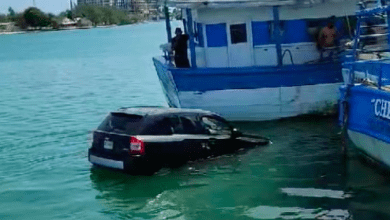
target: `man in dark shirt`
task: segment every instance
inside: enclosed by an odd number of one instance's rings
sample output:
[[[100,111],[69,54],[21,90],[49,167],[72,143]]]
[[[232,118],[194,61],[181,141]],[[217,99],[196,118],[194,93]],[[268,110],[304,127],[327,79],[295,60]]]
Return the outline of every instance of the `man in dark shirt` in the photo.
[[[190,37],[186,34],[182,34],[182,30],[180,28],[176,28],[175,32],[176,36],[172,39],[172,51],[174,51],[174,58],[176,66],[176,67],[181,68],[189,68],[190,66],[188,58],[187,49],[187,42],[189,38]]]

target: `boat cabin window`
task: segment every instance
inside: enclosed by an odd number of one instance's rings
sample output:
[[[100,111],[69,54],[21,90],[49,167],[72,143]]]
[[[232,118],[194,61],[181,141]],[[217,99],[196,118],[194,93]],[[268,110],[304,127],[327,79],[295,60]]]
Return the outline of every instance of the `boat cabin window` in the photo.
[[[226,25],[225,23],[222,23],[218,24],[210,24],[206,25],[207,45],[209,47],[223,47],[227,46],[227,40]]]
[[[247,42],[247,36],[246,25],[245,23],[243,24],[238,24],[230,25],[230,29],[231,41],[232,44],[243,43]]]
[[[356,22],[356,17],[352,16],[348,16],[350,17],[337,17],[335,18],[335,22],[334,24],[337,30],[339,39],[347,38],[351,37],[350,34],[354,33],[354,29],[353,26],[347,24],[355,24]],[[318,36],[322,28],[327,26],[327,24],[329,20],[329,18],[320,18],[316,19],[307,19],[305,20],[306,24],[306,28],[309,36],[309,41],[310,39],[313,43],[317,41],[319,36]],[[303,24],[299,24],[302,26],[300,26],[303,30]]]
[[[286,43],[287,44],[291,43],[310,42],[314,41],[314,37],[311,37],[308,31],[307,22],[304,20],[287,20],[281,22],[281,29],[283,30],[282,43]]]
[[[271,21],[263,21],[261,22],[257,21],[253,21],[252,24],[252,32],[253,44],[254,46],[261,45],[265,45],[270,44],[272,43],[271,38],[272,34],[271,27]]]

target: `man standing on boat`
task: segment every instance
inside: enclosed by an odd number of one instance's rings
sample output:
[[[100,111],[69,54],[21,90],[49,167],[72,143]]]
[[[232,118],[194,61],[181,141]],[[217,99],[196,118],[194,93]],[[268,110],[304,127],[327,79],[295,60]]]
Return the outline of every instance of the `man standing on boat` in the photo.
[[[334,24],[335,22],[335,16],[331,16],[333,17],[330,17],[328,23],[326,27],[322,28],[319,34],[318,41],[318,48],[320,49],[321,53],[321,59],[323,59],[323,53],[326,51],[330,51],[329,56],[330,58],[333,54],[333,51],[337,49],[336,41],[338,34],[337,35],[337,30]]]
[[[187,42],[190,36],[186,34],[182,34],[182,32],[181,28],[176,28],[175,32],[176,36],[172,39],[172,51],[174,51],[174,58],[176,67],[181,68],[189,68],[190,66],[187,53]]]
[[[335,41],[336,43],[337,31],[337,30],[334,24],[335,18],[335,16],[332,16],[329,20],[327,26],[323,28],[320,32],[318,41],[319,43],[320,48],[327,48],[334,47],[336,46]]]

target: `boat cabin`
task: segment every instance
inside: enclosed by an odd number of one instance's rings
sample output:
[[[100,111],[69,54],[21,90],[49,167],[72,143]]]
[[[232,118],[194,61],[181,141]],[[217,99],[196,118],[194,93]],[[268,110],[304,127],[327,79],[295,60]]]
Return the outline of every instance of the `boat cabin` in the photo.
[[[222,67],[279,66],[284,65],[303,64],[320,60],[321,52],[316,48],[319,31],[326,26],[331,16],[336,16],[335,25],[341,37],[350,38],[352,34],[350,20],[357,8],[357,0],[271,0],[243,0],[239,1],[227,0],[194,1],[188,0],[179,0],[170,2],[173,6],[183,9],[183,20],[185,32],[190,35],[189,52],[189,58],[192,68],[201,67],[213,68]]]
[[[355,12],[358,7],[356,0],[177,0],[171,0],[168,4],[182,9],[184,31],[189,35],[188,58],[190,62],[190,68],[176,68],[168,56],[154,57],[153,61],[169,106],[180,108],[197,108],[216,112],[233,121],[264,121],[309,114],[334,114],[338,100],[339,87],[342,83],[341,63],[350,56],[349,51],[337,46],[352,38],[356,21]],[[169,43],[173,37],[168,16],[166,20]],[[327,34],[319,34],[330,23],[336,27],[338,34],[331,27],[325,30]],[[316,39],[322,39],[319,43],[328,43],[318,50]],[[178,60],[183,58],[179,54],[176,58]]]

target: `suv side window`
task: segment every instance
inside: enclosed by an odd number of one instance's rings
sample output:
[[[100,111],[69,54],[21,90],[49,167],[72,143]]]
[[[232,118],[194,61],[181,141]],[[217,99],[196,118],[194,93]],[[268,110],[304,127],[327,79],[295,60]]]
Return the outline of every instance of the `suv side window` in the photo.
[[[184,117],[183,115],[180,119],[182,123],[185,134],[203,134],[205,133],[201,131],[203,130],[197,126],[195,120],[189,117]]]
[[[173,131],[173,128],[170,120],[168,119],[170,118],[162,118],[155,121],[149,126],[148,127],[145,132],[143,132],[144,134],[149,135],[172,135]]]
[[[175,116],[170,116],[169,119],[172,125],[174,134],[185,134],[184,130],[183,125],[179,117]]]
[[[205,116],[204,115],[201,119],[201,123],[203,127],[209,134],[214,135],[232,135],[232,130],[229,124],[222,120],[215,117]]]
[[[186,134],[184,130],[183,125],[179,117],[175,116],[168,116],[166,117],[165,117],[155,121],[152,125],[148,126],[149,128],[145,133],[149,135],[163,135],[182,134]]]
[[[199,121],[194,118],[187,116],[170,116],[158,119],[151,124],[147,126],[147,128],[141,133],[147,135],[161,135],[184,134],[210,134],[204,128],[204,127]]]

